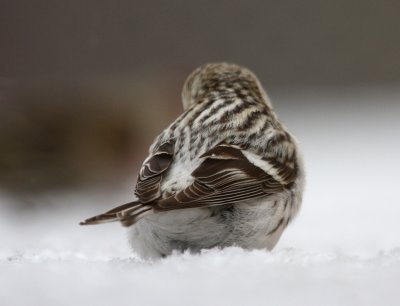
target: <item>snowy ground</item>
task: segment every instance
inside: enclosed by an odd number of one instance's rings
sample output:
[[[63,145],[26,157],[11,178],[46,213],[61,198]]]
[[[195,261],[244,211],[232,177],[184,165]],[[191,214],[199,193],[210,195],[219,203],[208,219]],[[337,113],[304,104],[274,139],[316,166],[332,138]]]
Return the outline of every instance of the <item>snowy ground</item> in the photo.
[[[34,201],[55,201],[60,204],[46,211],[38,210],[22,212],[11,209],[14,200],[4,195],[0,197],[0,305],[242,305],[398,305],[400,298],[400,202],[398,198],[400,142],[400,92],[382,91],[345,92],[338,94],[310,93],[299,96],[273,96],[278,114],[301,142],[307,166],[308,181],[304,205],[298,219],[289,227],[273,252],[255,251],[250,252],[235,248],[205,251],[202,255],[175,255],[157,262],[148,262],[138,259],[128,248],[122,228],[114,224],[92,227],[80,227],[76,224],[82,219],[103,210],[111,204],[130,200],[131,194],[126,190],[113,194],[48,195]],[[293,99],[299,102],[288,108]]]

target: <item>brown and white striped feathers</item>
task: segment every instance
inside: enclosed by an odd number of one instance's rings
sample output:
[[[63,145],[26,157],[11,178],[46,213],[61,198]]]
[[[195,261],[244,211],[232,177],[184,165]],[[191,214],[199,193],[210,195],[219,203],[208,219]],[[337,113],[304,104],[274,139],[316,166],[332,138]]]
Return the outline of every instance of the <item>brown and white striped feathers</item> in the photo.
[[[269,198],[273,199],[282,194],[296,194],[298,201],[292,201],[292,206],[284,221],[286,225],[297,211],[301,201],[301,188],[295,185],[297,179],[302,175],[295,142],[292,137],[280,123],[273,112],[271,103],[255,75],[245,68],[233,64],[219,63],[206,65],[197,69],[189,76],[184,85],[182,95],[184,111],[171,125],[160,134],[150,148],[149,157],[145,160],[139,173],[135,193],[138,200],[121,206],[103,214],[88,219],[81,224],[94,224],[112,221],[120,221],[124,226],[129,226],[145,216],[162,212],[197,207],[210,207],[224,205],[235,205],[252,199]]]

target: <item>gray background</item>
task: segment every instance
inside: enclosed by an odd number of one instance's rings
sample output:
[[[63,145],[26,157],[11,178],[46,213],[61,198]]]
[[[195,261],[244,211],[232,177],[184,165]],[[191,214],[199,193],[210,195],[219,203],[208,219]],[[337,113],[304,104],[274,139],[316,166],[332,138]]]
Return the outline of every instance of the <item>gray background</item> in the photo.
[[[2,77],[34,79],[41,78],[77,78],[101,76],[129,76],[147,72],[158,73],[161,69],[165,73],[187,71],[200,64],[210,61],[233,61],[252,67],[271,86],[290,87],[308,85],[341,85],[362,84],[366,82],[394,82],[400,80],[400,65],[398,58],[400,51],[399,31],[400,27],[400,5],[398,1],[339,0],[333,1],[306,0],[302,1],[128,1],[3,1],[0,8],[0,40],[2,48],[0,62]]]

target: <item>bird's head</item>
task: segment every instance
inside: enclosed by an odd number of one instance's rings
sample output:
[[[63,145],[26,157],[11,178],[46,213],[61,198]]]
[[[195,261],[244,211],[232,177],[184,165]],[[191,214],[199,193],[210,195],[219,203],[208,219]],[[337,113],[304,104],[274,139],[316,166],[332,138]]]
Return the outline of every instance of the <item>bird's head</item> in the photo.
[[[235,64],[225,63],[210,63],[199,67],[192,72],[186,80],[182,92],[182,96],[183,106],[185,110],[194,104],[202,103],[207,98],[217,98],[225,94],[242,99],[247,96],[251,96],[256,101],[267,104],[271,109],[272,107],[270,101],[256,76],[248,69]]]

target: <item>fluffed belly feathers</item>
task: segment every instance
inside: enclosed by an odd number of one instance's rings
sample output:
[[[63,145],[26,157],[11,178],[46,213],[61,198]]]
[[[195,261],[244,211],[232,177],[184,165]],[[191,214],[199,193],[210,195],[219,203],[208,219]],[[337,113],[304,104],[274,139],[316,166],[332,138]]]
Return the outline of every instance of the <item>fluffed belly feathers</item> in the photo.
[[[278,197],[274,200],[268,199],[256,199],[239,204],[204,208],[194,208],[177,211],[165,212],[152,215],[142,219],[133,226],[128,229],[129,242],[134,251],[142,257],[152,259],[167,256],[175,251],[182,252],[186,250],[196,253],[204,249],[219,247],[237,246],[247,249],[260,249],[265,248],[270,250],[275,246],[291,217],[289,212],[288,199],[284,197]]]

